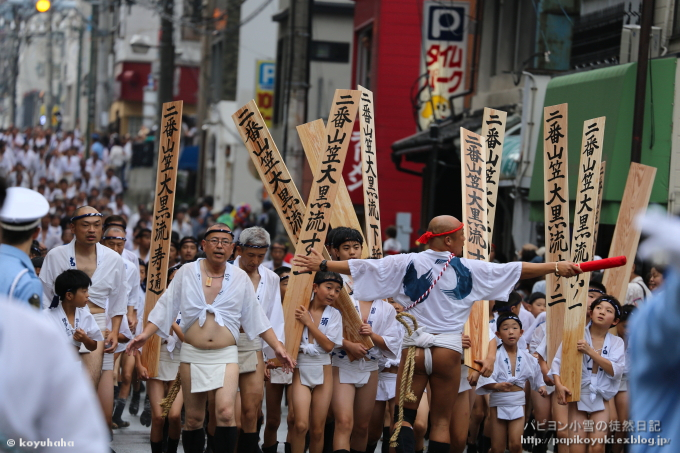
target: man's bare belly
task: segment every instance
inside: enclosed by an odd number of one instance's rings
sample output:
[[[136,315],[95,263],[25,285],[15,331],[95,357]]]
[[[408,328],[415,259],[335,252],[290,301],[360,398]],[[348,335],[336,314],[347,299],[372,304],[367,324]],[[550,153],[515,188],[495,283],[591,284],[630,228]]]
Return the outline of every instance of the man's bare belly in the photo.
[[[214,314],[208,312],[204,325],[201,327],[198,322],[194,322],[185,333],[185,342],[199,349],[220,349],[237,344],[236,341],[227,327],[221,326],[216,323],[214,318]]]
[[[104,313],[105,311],[105,309],[97,305],[92,302],[87,302],[87,305],[91,313],[94,314]]]

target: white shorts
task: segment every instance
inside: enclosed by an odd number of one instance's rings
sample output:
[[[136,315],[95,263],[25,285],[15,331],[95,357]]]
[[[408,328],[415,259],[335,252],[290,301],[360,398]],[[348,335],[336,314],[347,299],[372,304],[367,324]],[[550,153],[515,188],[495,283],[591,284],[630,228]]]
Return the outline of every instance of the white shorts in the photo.
[[[113,370],[114,362],[114,353],[104,353],[103,356],[102,371],[109,371]],[[98,326],[103,334],[106,329],[106,313],[96,313],[98,314],[93,314]]]
[[[198,349],[187,343],[183,343],[180,353],[180,362],[190,364],[191,378],[191,393],[198,393],[212,390],[223,387],[226,365],[230,363],[238,363],[238,351],[235,345],[219,349],[211,350]]]
[[[627,374],[623,374],[622,378],[620,382],[619,389],[618,391],[620,392],[624,392],[628,391],[628,378]]]

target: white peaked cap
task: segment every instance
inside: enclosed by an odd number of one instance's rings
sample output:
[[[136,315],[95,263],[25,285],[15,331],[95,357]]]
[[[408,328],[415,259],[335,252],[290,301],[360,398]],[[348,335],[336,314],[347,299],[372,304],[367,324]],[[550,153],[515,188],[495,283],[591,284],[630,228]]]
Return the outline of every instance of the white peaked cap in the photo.
[[[48,213],[50,207],[46,198],[38,192],[27,188],[17,187],[12,187],[7,189],[7,193],[4,205],[0,211],[0,227],[7,230],[16,231],[24,231],[34,228],[39,225],[40,219]]]

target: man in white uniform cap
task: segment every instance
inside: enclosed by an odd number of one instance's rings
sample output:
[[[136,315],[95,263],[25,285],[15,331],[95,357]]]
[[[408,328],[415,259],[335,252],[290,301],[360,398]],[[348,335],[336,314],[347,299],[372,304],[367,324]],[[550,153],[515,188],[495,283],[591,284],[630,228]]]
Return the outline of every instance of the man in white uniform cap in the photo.
[[[30,189],[18,187],[7,188],[6,201],[0,213],[0,227],[2,231],[2,244],[0,248],[0,267],[3,271],[0,275],[0,293],[32,305],[37,308],[41,307],[42,286],[29,257],[31,245],[40,232],[40,219],[49,212],[49,204],[43,195]]]

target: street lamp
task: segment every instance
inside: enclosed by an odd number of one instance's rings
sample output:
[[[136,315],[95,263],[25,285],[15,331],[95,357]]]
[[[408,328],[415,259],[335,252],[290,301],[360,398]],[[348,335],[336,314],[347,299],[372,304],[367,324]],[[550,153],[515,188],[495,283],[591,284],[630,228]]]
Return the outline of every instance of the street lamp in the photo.
[[[35,7],[38,12],[42,13],[46,12],[50,10],[51,4],[50,0],[37,0]]]

